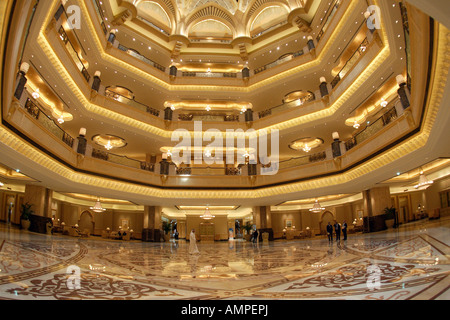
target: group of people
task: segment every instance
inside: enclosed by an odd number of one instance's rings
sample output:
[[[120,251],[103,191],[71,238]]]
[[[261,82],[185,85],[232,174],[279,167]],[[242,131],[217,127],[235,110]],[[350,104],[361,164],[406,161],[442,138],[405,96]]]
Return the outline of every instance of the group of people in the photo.
[[[344,220],[342,224],[342,225],[337,222],[333,225],[331,225],[331,221],[330,223],[329,221],[326,229],[329,242],[333,242],[333,232],[336,236],[336,241],[340,241],[340,236],[342,231],[343,236],[343,240],[347,240],[347,233],[348,227],[346,221]]]

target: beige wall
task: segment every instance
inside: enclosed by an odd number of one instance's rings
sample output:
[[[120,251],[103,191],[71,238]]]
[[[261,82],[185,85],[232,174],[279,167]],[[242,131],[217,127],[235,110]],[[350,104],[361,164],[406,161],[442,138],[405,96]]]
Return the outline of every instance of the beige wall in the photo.
[[[292,210],[290,211],[272,211],[272,226],[274,232],[282,232],[286,224],[286,220],[292,220],[293,224],[296,228],[296,230],[304,230],[308,227],[313,230],[320,230],[320,222],[328,219],[323,217],[323,213],[312,213],[308,210]],[[361,200],[355,202],[337,206],[327,207],[325,212],[329,212],[333,215],[333,219],[341,223],[345,220],[350,225],[357,216],[358,210],[363,210],[363,201]]]
[[[68,226],[78,224],[80,216],[84,211],[90,211],[93,216],[95,224],[95,233],[100,235],[102,230],[106,230],[106,228],[110,228],[112,230],[118,230],[119,226],[122,226],[122,220],[128,220],[129,224],[129,228],[138,233],[142,232],[143,220],[143,212],[137,211],[108,210],[102,213],[97,213],[93,212],[86,206],[75,205],[57,201],[57,212],[56,219],[60,219]]]
[[[301,211],[299,210],[294,210],[292,211],[278,211],[272,212],[272,228],[274,232],[280,232],[284,229],[286,224],[286,220],[292,220],[292,225],[296,227],[297,230],[301,230],[303,228],[302,225],[302,218]]]
[[[203,221],[204,223],[206,221],[199,217],[201,216],[187,216],[186,221],[186,237],[188,240],[191,230],[195,229],[196,234],[199,235],[200,225]],[[214,223],[215,229],[215,234],[228,235],[228,218],[225,216],[217,216],[210,222]]]
[[[427,206],[426,208],[428,211],[437,209],[441,207],[440,201],[439,192],[450,189],[450,177],[442,179],[441,179],[434,182],[430,187],[426,189],[426,196]]]

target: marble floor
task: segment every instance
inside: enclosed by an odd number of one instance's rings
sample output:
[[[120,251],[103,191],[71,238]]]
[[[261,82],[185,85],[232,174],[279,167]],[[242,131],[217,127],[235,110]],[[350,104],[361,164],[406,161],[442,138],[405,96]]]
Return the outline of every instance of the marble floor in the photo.
[[[200,255],[188,254],[189,243],[183,241],[163,243],[109,241],[96,238],[81,239],[58,235],[42,235],[23,231],[0,224],[0,299],[25,300],[90,300],[133,299],[232,300],[297,299],[400,300],[407,299],[430,300],[448,300],[450,296],[450,217],[431,221],[423,220],[404,225],[397,229],[368,234],[349,235],[348,240],[330,243],[324,238],[307,240],[277,241],[256,244],[240,241],[208,243],[198,243]]]

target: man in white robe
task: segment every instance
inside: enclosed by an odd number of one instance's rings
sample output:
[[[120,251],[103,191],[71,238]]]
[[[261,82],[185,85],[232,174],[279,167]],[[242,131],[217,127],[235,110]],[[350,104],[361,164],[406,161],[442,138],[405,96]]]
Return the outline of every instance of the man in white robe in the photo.
[[[196,244],[195,229],[192,229],[191,233],[190,234],[190,240],[189,253],[192,254],[198,254],[200,253]]]

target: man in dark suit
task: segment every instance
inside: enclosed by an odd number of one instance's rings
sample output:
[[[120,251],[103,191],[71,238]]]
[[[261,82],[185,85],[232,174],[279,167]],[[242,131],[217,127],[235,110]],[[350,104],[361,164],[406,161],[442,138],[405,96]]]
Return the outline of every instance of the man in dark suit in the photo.
[[[333,240],[333,228],[330,222],[328,222],[328,224],[326,228],[329,242],[332,242]]]
[[[253,243],[257,243],[258,239],[258,232],[256,228],[253,234]]]
[[[345,220],[344,219],[342,227],[342,231],[344,238],[343,240],[347,240],[347,224]]]
[[[334,226],[336,234],[336,240],[339,241],[340,241],[341,226],[340,225],[337,221]]]

